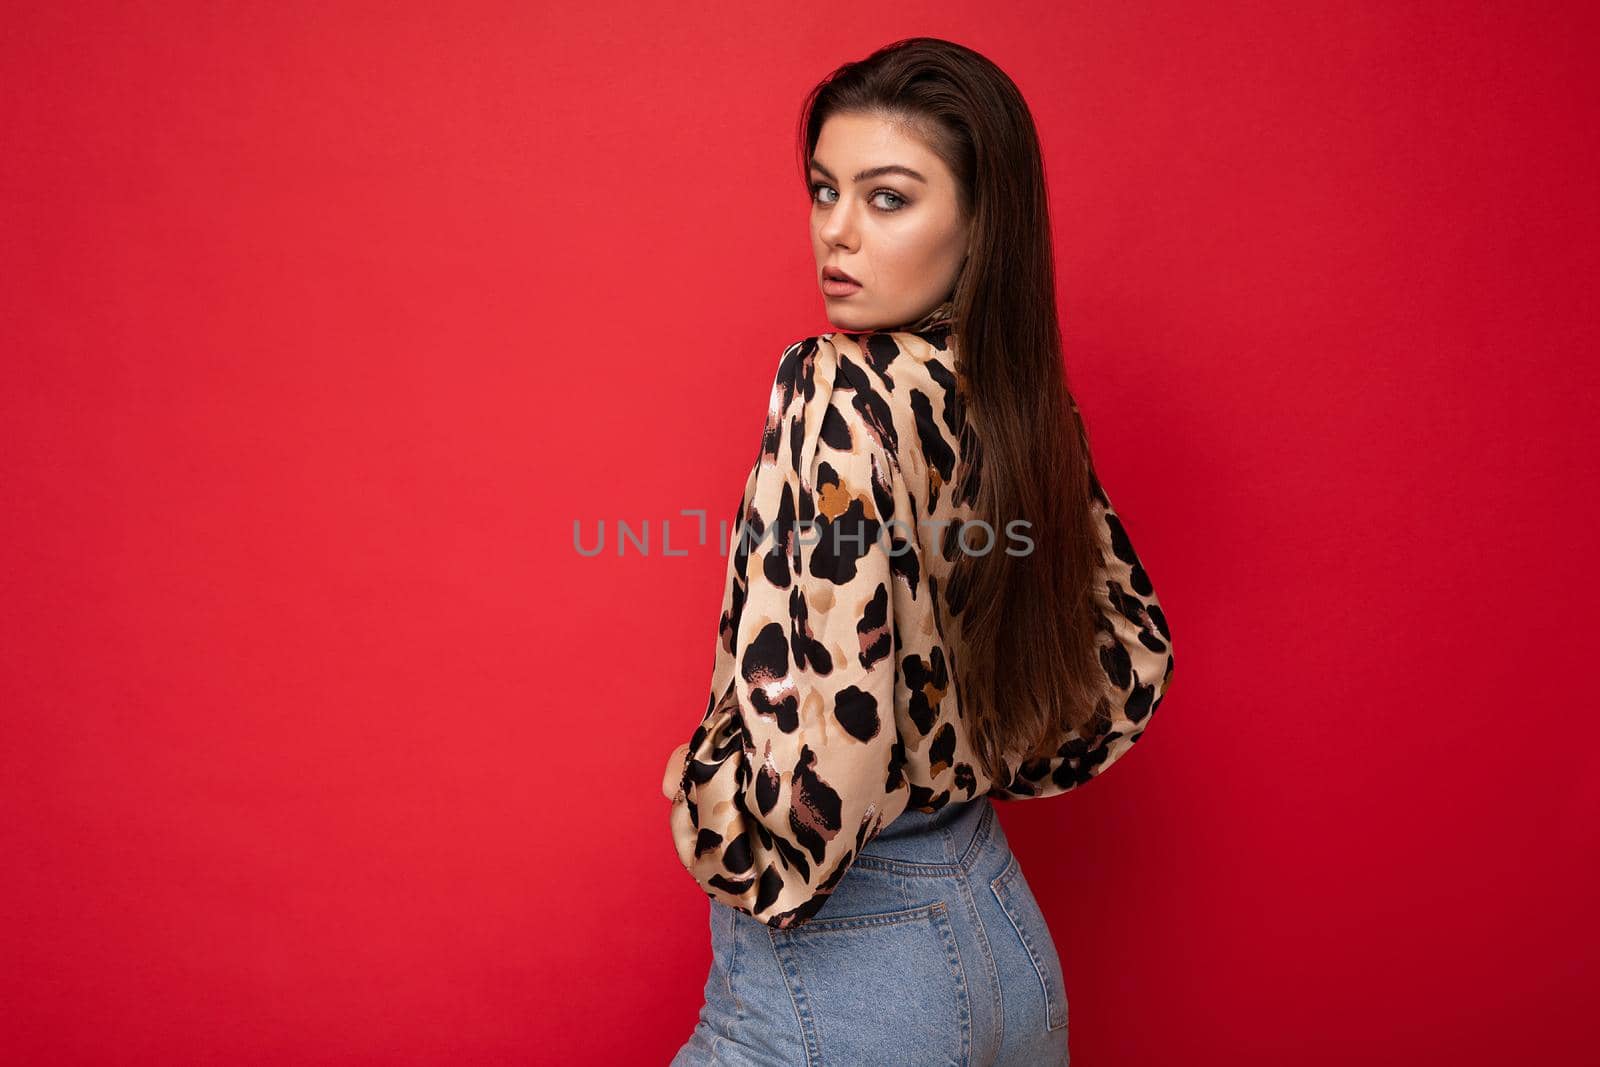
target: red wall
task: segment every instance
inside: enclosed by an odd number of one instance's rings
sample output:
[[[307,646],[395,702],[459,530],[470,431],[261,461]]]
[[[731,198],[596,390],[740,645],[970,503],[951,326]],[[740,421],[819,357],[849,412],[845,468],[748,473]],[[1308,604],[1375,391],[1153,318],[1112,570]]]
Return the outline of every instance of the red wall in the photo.
[[[17,1063],[664,1063],[692,1026],[709,957],[705,898],[676,863],[658,785],[665,758],[704,710],[724,560],[673,526],[675,556],[579,557],[571,525],[731,508],[758,439],[771,369],[783,344],[823,328],[791,138],[802,94],[834,65],[916,32],[951,37],[993,56],[1028,95],[1048,152],[1071,372],[1106,480],[1164,599],[1179,661],[1173,689],[1136,755],[1078,795],[1001,810],[1056,933],[1067,973],[1075,1064],[1577,1063],[1592,1054],[1600,727],[1589,673],[1596,635],[1596,19],[1589,5],[1328,3],[826,7],[421,4],[170,4],[19,7],[0,36],[1,544],[1,1045]]]

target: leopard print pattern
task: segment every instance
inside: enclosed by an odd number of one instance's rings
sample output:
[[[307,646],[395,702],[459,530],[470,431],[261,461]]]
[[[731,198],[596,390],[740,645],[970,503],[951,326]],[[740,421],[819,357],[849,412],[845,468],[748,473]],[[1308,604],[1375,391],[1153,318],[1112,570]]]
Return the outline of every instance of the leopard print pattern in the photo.
[[[903,330],[817,334],[786,347],[777,366],[760,447],[726,538],[729,554],[710,698],[691,740],[669,821],[680,860],[708,896],[781,930],[813,918],[865,845],[905,810],[930,811],[988,794],[999,799],[1037,798],[1067,792],[1105,771],[1136,744],[1170,684],[1174,662],[1167,623],[1150,581],[1100,482],[1090,472],[1104,565],[1095,589],[1105,694],[1087,737],[1075,732],[1047,757],[1007,760],[1003,780],[991,780],[973,758],[964,734],[954,678],[960,641],[961,592],[949,581],[964,520],[973,518],[972,442],[956,371],[952,325],[947,318]],[[965,544],[981,552],[988,535],[978,526]],[[994,550],[1004,550],[1006,531],[996,529]]]

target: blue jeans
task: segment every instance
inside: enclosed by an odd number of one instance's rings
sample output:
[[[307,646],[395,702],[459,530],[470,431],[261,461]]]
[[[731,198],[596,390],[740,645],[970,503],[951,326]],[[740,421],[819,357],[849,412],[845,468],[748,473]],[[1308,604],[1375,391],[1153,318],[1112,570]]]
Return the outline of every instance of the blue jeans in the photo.
[[[703,1006],[692,1035],[671,1061],[673,1067],[708,1065],[826,1067],[871,1064],[1064,1067],[1069,1063],[1064,978],[1056,946],[988,797],[927,813],[906,811],[867,845],[813,920],[787,930],[775,930],[736,910],[709,900],[712,953]]]

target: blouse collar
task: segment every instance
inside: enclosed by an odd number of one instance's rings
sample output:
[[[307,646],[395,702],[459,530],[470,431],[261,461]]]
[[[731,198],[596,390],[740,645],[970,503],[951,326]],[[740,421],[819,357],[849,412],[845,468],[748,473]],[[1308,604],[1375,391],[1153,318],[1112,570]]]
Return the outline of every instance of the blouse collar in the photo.
[[[903,326],[892,328],[896,331],[909,332],[922,332],[941,325],[954,325],[954,299],[946,299],[915,322]]]

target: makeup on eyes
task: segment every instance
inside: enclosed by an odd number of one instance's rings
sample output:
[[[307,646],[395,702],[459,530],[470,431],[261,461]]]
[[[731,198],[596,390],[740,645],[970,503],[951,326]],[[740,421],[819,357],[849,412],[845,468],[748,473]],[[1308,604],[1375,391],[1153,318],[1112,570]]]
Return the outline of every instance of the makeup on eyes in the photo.
[[[869,202],[883,194],[893,198],[896,206],[877,208],[880,212],[886,214],[898,212],[909,206],[912,201],[899,191],[886,187],[882,187],[873,191],[868,198]],[[818,191],[822,189],[832,189],[833,187],[821,182],[815,182],[810,185],[812,202],[817,202]],[[822,202],[824,206],[831,206],[832,202]]]

